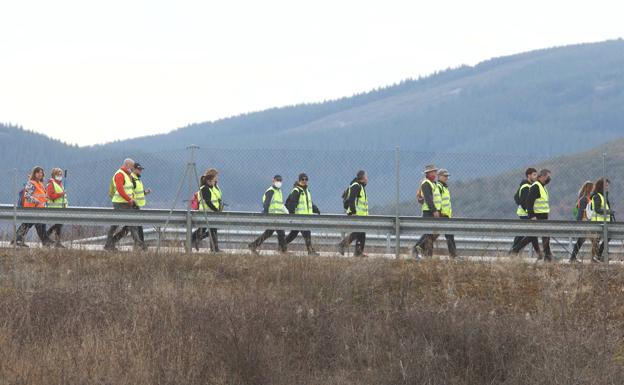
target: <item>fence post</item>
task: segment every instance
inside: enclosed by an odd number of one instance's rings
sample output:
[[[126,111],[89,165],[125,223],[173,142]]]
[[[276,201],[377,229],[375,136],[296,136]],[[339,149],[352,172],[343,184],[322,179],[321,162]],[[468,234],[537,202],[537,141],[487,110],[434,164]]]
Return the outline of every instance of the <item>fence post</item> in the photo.
[[[195,150],[199,148],[199,147],[195,145],[191,145],[186,148],[190,151],[190,155],[189,162],[187,167],[188,183],[189,183],[188,188],[187,200],[193,195],[194,191],[193,184],[194,186],[193,175],[196,174],[191,174],[190,170],[196,170],[195,157]],[[192,219],[191,206],[189,201],[187,205],[186,239],[186,245],[185,249],[187,254],[192,254]]]
[[[13,183],[13,197],[14,201],[13,206],[13,247],[17,249],[17,206],[18,188],[18,184],[17,180],[18,174],[18,170],[14,168]]]
[[[611,214],[605,210],[608,199],[608,189],[606,181],[607,179],[606,162],[606,158],[607,154],[603,152],[603,174],[604,190],[605,200],[604,204],[602,208],[605,215],[603,215],[603,239],[604,245],[603,256],[605,264],[608,266],[609,262],[609,247],[608,228],[608,224],[607,215]]]
[[[396,181],[395,204],[395,258],[400,258],[400,149],[397,145],[395,152],[395,168],[396,176],[395,174]]]

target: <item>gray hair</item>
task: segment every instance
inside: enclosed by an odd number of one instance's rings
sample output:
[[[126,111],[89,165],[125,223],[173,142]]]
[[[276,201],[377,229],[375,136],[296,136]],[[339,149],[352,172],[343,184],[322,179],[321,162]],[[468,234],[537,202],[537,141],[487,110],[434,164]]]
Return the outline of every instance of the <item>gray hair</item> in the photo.
[[[549,169],[541,169],[538,176],[540,177],[547,176],[547,175],[552,173],[551,172]]]
[[[134,166],[135,162],[134,160],[130,158],[126,158],[123,163],[123,165],[129,168],[135,167]]]

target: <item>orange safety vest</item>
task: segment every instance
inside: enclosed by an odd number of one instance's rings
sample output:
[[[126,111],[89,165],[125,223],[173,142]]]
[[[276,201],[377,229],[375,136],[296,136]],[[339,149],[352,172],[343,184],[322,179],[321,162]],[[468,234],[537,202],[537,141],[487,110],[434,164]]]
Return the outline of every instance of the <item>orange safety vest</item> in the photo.
[[[24,198],[23,207],[28,207],[45,208],[47,200],[47,194],[44,185],[40,181],[31,180],[31,183],[34,185],[35,189],[32,196],[39,203],[32,203]]]

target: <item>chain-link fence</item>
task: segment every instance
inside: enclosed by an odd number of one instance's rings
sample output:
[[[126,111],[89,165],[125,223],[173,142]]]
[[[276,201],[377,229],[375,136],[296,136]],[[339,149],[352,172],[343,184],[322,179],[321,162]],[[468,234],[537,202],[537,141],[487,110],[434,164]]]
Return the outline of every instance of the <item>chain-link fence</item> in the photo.
[[[100,151],[97,158],[76,159],[64,164],[42,162],[38,164],[46,169],[46,181],[53,166],[68,170],[64,181],[70,206],[99,207],[111,207],[108,191],[111,178],[126,157],[131,157],[144,167],[142,178],[146,187],[153,191],[147,197],[147,208],[187,208],[192,194],[198,187],[197,175],[212,167],[219,169],[219,185],[222,191],[226,211],[243,211],[260,212],[262,194],[270,186],[273,175],[280,174],[284,179],[284,195],[289,194],[300,172],[309,175],[309,186],[314,202],[323,213],[344,213],[341,196],[359,169],[367,170],[369,178],[367,192],[372,214],[396,215],[397,209],[401,215],[420,215],[420,206],[416,201],[415,193],[423,178],[423,168],[431,163],[449,171],[454,216],[476,218],[515,218],[516,206],[513,197],[527,167],[546,168],[552,170],[552,181],[547,187],[550,192],[552,219],[571,219],[580,186],[586,180],[594,181],[606,174],[612,181],[610,196],[612,208],[616,209],[623,186],[616,173],[622,156],[617,154],[588,153],[575,156],[546,159],[534,156],[483,154],[452,154],[441,152],[422,152],[395,150],[304,150],[218,149],[202,148],[193,150],[181,148],[163,152],[132,151],[106,154]],[[0,201],[4,204],[15,204],[19,192],[27,180],[32,165],[19,164],[0,172],[5,184],[0,193]],[[102,234],[102,230],[92,231],[72,226],[73,238]],[[5,239],[11,239],[13,232],[13,223],[5,223],[1,228]],[[229,234],[243,239],[243,235]]]

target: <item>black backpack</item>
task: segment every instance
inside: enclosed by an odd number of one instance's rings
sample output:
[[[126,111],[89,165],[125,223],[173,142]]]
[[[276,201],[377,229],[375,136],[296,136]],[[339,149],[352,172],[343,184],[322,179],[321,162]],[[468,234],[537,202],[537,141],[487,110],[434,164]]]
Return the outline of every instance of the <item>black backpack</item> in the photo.
[[[514,202],[517,204],[515,205],[519,205],[521,204],[520,199],[520,188],[518,188],[515,193],[514,196]]]
[[[350,195],[351,184],[343,191],[341,198],[342,196],[343,205],[343,207],[346,211],[349,207],[349,203],[348,202]]]

